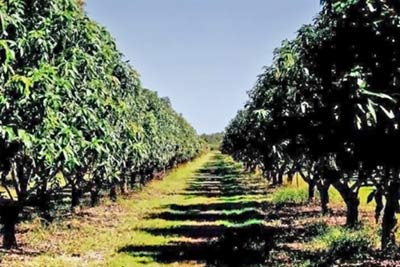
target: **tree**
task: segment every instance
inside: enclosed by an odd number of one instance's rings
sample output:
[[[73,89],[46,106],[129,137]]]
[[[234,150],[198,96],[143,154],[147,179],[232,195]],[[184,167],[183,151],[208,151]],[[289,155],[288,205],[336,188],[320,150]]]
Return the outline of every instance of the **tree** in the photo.
[[[0,35],[0,140],[0,171],[1,183],[8,195],[0,199],[0,217],[5,230],[3,245],[7,248],[16,247],[15,228],[19,216],[27,206],[35,207],[45,221],[51,221],[51,214],[56,202],[61,200],[64,192],[70,192],[70,205],[73,210],[78,206],[85,193],[90,193],[92,205],[97,203],[101,191],[109,191],[111,197],[115,200],[118,184],[122,190],[131,176],[131,186],[137,183],[136,176],[143,175],[147,181],[155,171],[172,167],[176,164],[192,159],[201,151],[202,145],[194,129],[164,101],[153,92],[142,88],[137,72],[124,61],[111,36],[104,28],[89,19],[80,8],[75,0],[55,1],[41,0],[33,1],[12,0],[0,3],[0,11],[2,31]]]
[[[269,162],[269,168],[280,172],[285,165],[286,172],[293,172],[288,166],[294,166],[294,170],[303,174],[310,187],[317,183],[324,194],[323,199],[328,197],[327,190],[331,185],[339,191],[347,207],[347,225],[354,226],[358,220],[358,190],[365,184],[374,183],[377,188],[370,198],[375,196],[378,202],[382,203],[379,196],[385,196],[386,200],[382,225],[382,248],[386,248],[395,241],[393,230],[396,224],[395,212],[398,208],[399,170],[400,162],[392,156],[399,148],[399,86],[399,50],[398,45],[400,34],[398,25],[400,8],[398,1],[324,1],[324,7],[312,25],[303,26],[295,40],[285,41],[280,49],[276,50],[273,64],[260,77],[256,86],[250,93],[250,100],[246,107],[247,116],[241,125],[251,124],[248,135],[255,136],[258,141],[246,137],[240,138],[234,135],[246,133],[231,129],[238,127],[235,120],[230,125],[225,136],[224,144],[229,144],[228,152],[247,162],[257,162],[259,166],[268,165],[262,163],[270,154],[273,163]],[[322,204],[323,210],[327,208],[325,199]]]

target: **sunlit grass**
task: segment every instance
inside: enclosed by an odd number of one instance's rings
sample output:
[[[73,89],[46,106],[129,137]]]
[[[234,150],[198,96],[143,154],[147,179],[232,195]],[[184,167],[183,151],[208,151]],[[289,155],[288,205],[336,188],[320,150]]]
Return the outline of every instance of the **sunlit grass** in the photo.
[[[303,188],[284,187],[280,188],[279,188],[273,193],[271,198],[271,202],[277,205],[292,203],[297,204],[302,204],[307,202],[308,200],[308,193],[307,188],[301,187]]]
[[[146,227],[169,227],[176,226],[176,222],[162,220],[146,219],[146,214],[167,205],[183,202],[185,198],[181,195],[172,193],[184,190],[188,179],[193,176],[195,171],[205,164],[214,155],[208,154],[171,172],[161,181],[153,181],[140,192],[125,199],[119,199],[116,206],[107,201],[103,206],[93,209],[93,214],[100,213],[110,222],[104,221],[100,218],[98,223],[77,218],[56,223],[45,229],[37,224],[29,234],[29,242],[36,247],[42,246],[47,243],[50,247],[47,252],[26,262],[13,262],[13,266],[17,267],[22,266],[45,267],[84,266],[124,266],[123,261],[130,257],[116,252],[121,247],[132,244],[141,244],[145,245],[158,244],[165,244],[170,241],[167,237],[151,235],[139,229]],[[113,211],[115,206],[119,207],[117,212]],[[115,212],[115,218],[111,213],[111,212]],[[28,226],[32,228],[31,222]]]
[[[375,241],[376,237],[375,235],[371,236],[370,233],[370,229],[366,227],[359,229],[349,229],[344,227],[338,226],[330,226],[325,228],[321,228],[317,235],[308,244],[311,248],[321,250],[326,250],[333,246],[333,245],[339,241],[348,239],[353,240],[356,242],[360,241],[366,243],[369,247]]]
[[[360,208],[366,211],[373,211],[375,208],[375,202],[373,201],[367,204],[368,197],[374,189],[372,186],[365,186],[360,188],[358,196],[360,200]],[[285,187],[296,189],[300,190],[301,194],[307,193],[308,188],[308,184],[302,179],[300,175],[295,175],[292,183],[287,183],[287,177],[284,178],[285,183]],[[331,205],[340,205],[338,206],[344,205],[343,199],[338,191],[332,186],[331,186],[329,190],[329,197]],[[317,188],[315,188],[316,196],[319,197],[319,194]],[[279,189],[277,192],[279,193]]]
[[[248,192],[243,188],[243,192],[230,196],[221,196],[211,197],[199,195],[185,195],[188,184],[202,175],[195,176],[197,171],[207,166],[218,166],[222,172],[221,177],[228,180],[223,190],[236,190],[235,184],[247,184],[254,186],[266,187],[265,181],[241,174],[241,165],[224,156],[217,152],[212,152],[169,173],[163,180],[153,181],[141,191],[125,198],[120,198],[116,204],[105,201],[101,207],[88,210],[96,216],[84,218],[78,217],[55,223],[48,228],[44,228],[38,223],[28,223],[23,227],[29,227],[28,242],[32,247],[41,248],[46,248],[44,253],[24,261],[13,260],[10,266],[21,267],[57,267],[78,266],[115,267],[132,266],[165,267],[180,266],[195,267],[204,265],[194,262],[165,263],[155,262],[155,255],[148,252],[132,253],[120,252],[120,249],[129,246],[166,246],[174,242],[197,242],[197,240],[173,234],[153,234],[145,229],[160,230],[179,229],[179,227],[198,226],[210,226],[226,228],[238,228],[264,224],[263,220],[245,217],[246,212],[262,212],[253,207],[231,208],[224,210],[201,210],[202,214],[214,214],[228,216],[239,216],[241,221],[237,222],[230,220],[201,221],[189,220],[169,220],[148,216],[152,214],[158,214],[164,212],[169,212],[173,214],[190,214],[190,211],[177,211],[167,208],[173,205],[179,205],[183,208],[192,205],[201,205],[205,207],[209,205],[234,205],[238,204],[251,205],[256,202],[265,201],[268,195]],[[243,187],[238,185],[239,190]]]
[[[351,260],[362,260],[369,256],[378,240],[378,236],[376,235],[376,231],[369,227],[364,226],[363,228],[357,229],[350,229],[338,226],[331,226],[327,227],[321,227],[315,231],[316,236],[310,241],[304,244],[304,248],[312,253],[318,253],[319,257],[318,261],[319,265],[317,266],[330,266],[332,262],[336,262],[337,259],[344,260],[344,259]]]

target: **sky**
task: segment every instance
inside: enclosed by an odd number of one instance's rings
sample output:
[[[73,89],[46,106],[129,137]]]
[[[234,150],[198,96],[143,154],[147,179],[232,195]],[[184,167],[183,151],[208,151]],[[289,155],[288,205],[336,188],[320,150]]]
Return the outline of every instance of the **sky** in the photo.
[[[278,47],[284,39],[294,38],[298,29],[303,25],[311,22],[320,9],[319,0],[86,0],[86,10],[89,16],[107,28],[116,40],[119,49],[141,75],[141,80],[144,87],[157,91],[161,97],[169,97],[175,110],[183,115],[195,128],[200,133],[210,133],[222,131],[247,101],[247,91],[253,88],[259,74],[263,73],[263,67],[271,64],[274,49]]]

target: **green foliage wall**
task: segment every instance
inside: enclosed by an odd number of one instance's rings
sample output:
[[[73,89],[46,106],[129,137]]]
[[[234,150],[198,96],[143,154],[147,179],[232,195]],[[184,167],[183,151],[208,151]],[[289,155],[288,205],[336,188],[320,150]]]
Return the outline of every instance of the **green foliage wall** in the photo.
[[[224,135],[224,133],[220,132],[222,133],[204,134],[200,135],[200,137],[204,140],[207,145],[208,143],[209,148],[213,150],[217,150],[220,149]]]
[[[144,176],[192,159],[201,151],[202,144],[194,129],[164,101],[153,92],[142,87],[137,73],[123,58],[109,32],[101,26],[87,17],[76,0],[0,0],[0,170],[3,186],[10,192],[9,197],[22,206],[29,204],[48,205],[49,197],[68,185],[78,197],[84,192],[111,188],[116,184],[129,181],[137,182],[136,176]]]
[[[382,248],[394,242],[393,229],[397,222],[394,210],[398,210],[400,181],[400,159],[394,156],[400,149],[400,99],[399,95],[400,63],[400,8],[399,1],[357,0],[336,0],[323,2],[323,9],[317,16],[312,24],[301,27],[296,38],[291,41],[284,41],[281,47],[275,51],[273,64],[260,75],[255,87],[249,93],[249,100],[246,106],[228,126],[223,143],[223,150],[249,165],[261,167],[269,177],[286,173],[301,172],[311,185],[334,186],[342,196],[347,208],[347,222],[353,226],[357,220],[359,201],[357,195],[359,188],[364,184],[374,184],[377,189],[370,198],[387,198],[383,217]],[[382,203],[382,199],[376,199],[377,203]],[[376,213],[381,213],[382,207]]]

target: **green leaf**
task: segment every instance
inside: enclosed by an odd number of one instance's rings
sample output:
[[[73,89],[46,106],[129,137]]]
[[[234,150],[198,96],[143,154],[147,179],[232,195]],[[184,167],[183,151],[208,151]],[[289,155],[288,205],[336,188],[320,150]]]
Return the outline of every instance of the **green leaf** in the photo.
[[[381,110],[382,109],[389,119],[395,119],[395,115],[393,111],[393,110],[388,111],[386,108],[380,105]]]
[[[255,115],[262,119],[266,119],[268,115],[268,114],[267,110],[261,109],[257,110],[254,111]]]
[[[32,148],[32,139],[31,135],[26,132],[25,130],[20,129],[16,132],[18,132],[18,139],[28,148]]]
[[[360,93],[365,95],[372,96],[382,99],[386,99],[389,100],[394,103],[398,103],[397,102],[395,99],[388,95],[383,93],[377,93],[363,89],[360,89]]]
[[[377,116],[376,111],[374,107],[375,106],[377,105],[372,101],[369,98],[367,108],[369,112],[369,113],[372,117],[374,122],[377,123]]]
[[[364,89],[367,88],[367,84],[368,85],[366,81],[362,79],[358,78],[357,81],[357,85],[358,85],[360,89]]]

